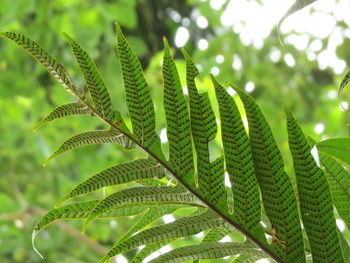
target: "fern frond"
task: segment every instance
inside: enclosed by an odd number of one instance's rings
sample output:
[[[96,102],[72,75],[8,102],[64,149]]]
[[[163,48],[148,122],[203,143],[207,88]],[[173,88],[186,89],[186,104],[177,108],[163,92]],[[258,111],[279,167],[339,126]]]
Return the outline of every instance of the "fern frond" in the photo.
[[[155,243],[196,234],[210,228],[219,227],[225,225],[224,221],[211,212],[208,211],[202,214],[196,216],[184,217],[177,220],[171,223],[150,228],[139,233],[133,236],[121,243],[118,243],[114,246],[112,248],[104,258],[100,260],[100,263],[105,262],[110,258],[121,253],[134,249],[142,245]]]
[[[69,193],[65,197],[60,200],[56,206],[65,201],[83,194],[89,193],[99,189],[103,187],[108,186],[127,183],[133,181],[142,179],[153,178],[157,178],[159,179],[165,176],[165,172],[163,167],[153,160],[149,159],[139,159],[133,161],[119,164],[94,175],[88,179],[78,185]]]
[[[333,202],[339,214],[343,219],[349,229],[350,227],[350,187],[349,189],[350,183],[350,175],[348,171],[346,171],[344,167],[340,164],[333,158],[323,153],[319,153],[321,163],[325,168],[325,173],[330,189]]]
[[[265,256],[259,249],[251,244],[227,242],[223,243],[210,243],[198,245],[187,246],[175,249],[158,257],[150,262],[153,263],[174,263],[197,259],[216,259],[237,254],[246,254],[255,255],[261,257]]]
[[[61,63],[60,63],[50,55],[38,44],[26,36],[18,33],[10,32],[0,32],[0,36],[11,40],[24,49],[28,53],[32,56],[61,84],[64,86],[69,93],[78,94],[78,92],[66,69],[65,69]]]
[[[211,74],[212,81],[214,85],[217,99],[218,100],[221,124],[221,131],[225,160],[225,165],[232,185],[232,189],[234,197],[234,212],[233,216],[238,223],[248,230],[255,228],[260,223],[261,213],[260,197],[259,186],[255,175],[254,164],[249,139],[244,127],[239,111],[235,102],[225,90],[215,79]]]
[[[309,241],[313,259],[314,262],[344,262],[338,236],[335,220],[333,213],[333,206],[330,192],[326,178],[323,172],[317,165],[311,153],[311,148],[302,130],[291,113],[286,108],[289,144],[292,154],[295,173],[296,175],[298,191],[300,200],[300,206],[303,222]]]
[[[99,203],[92,211],[85,223],[83,228],[86,229],[87,225],[95,218],[107,212],[112,209],[131,203],[140,205],[147,204],[161,205],[162,204],[182,204],[190,206],[201,206],[200,202],[191,194],[181,187],[136,187],[134,188],[126,189],[110,195],[101,201]]]
[[[77,103],[67,103],[69,104],[64,104],[57,107],[49,113],[46,117],[36,124],[33,128],[33,130],[35,130],[48,123],[54,120],[73,115],[90,115],[94,113],[89,108],[84,105]]]
[[[199,95],[195,82],[195,78],[198,74],[198,70],[191,58],[183,48],[182,50],[186,63],[186,78],[189,95],[190,109],[190,116],[192,136],[197,156],[197,168],[199,191],[204,198],[210,199],[217,193],[213,192],[217,189],[216,183],[217,179],[211,173],[210,157],[209,155],[208,142],[214,138],[217,130],[216,121],[207,92]],[[220,177],[224,178],[223,173]]]
[[[106,118],[111,115],[112,109],[112,104],[111,99],[106,86],[94,62],[87,52],[73,39],[66,33],[62,33],[68,41],[77,60],[79,66],[84,76],[86,81],[87,87],[90,93],[95,106],[96,111],[104,118],[108,119]]]
[[[89,131],[85,132],[75,135],[63,142],[61,146],[49,157],[45,163],[46,164],[51,160],[61,154],[74,149],[85,146],[95,144],[107,144],[105,143],[119,144],[126,148],[130,146],[131,144],[130,140],[118,131],[113,128],[109,130],[101,130]]]
[[[136,140],[143,146],[151,150],[159,158],[164,159],[160,146],[160,140],[155,131],[155,117],[154,108],[150,92],[139,61],[124,36],[118,24],[116,24],[117,36],[117,53],[120,60],[126,95],[126,100],[132,125],[133,133]]]
[[[191,131],[188,111],[181,85],[179,77],[175,63],[170,53],[169,46],[166,39],[163,37],[164,47],[163,69],[164,89],[164,105],[167,127],[167,135],[169,143],[169,161],[174,170],[184,181],[190,185],[195,183],[192,182],[194,169],[192,148]]]
[[[271,129],[266,120],[260,108],[256,103],[253,98],[239,88],[233,86],[243,102],[248,120],[250,140],[256,175],[260,188],[264,207],[267,215],[275,232],[275,238],[271,246],[278,252],[285,262],[305,262],[305,256],[303,240],[295,193],[291,182],[284,170],[284,163]]]

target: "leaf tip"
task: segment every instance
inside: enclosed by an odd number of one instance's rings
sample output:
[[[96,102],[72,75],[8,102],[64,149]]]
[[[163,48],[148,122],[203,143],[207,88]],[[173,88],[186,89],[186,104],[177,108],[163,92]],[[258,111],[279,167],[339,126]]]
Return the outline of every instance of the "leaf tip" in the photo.
[[[61,31],[61,33],[66,39],[70,40],[72,38],[67,34],[69,33],[63,32],[65,31]]]
[[[119,34],[123,35],[123,33],[119,23],[117,22],[115,22],[115,27],[117,35],[121,35]]]
[[[32,234],[32,247],[36,254],[42,259],[44,259],[44,258],[40,252],[38,250],[35,245],[35,238],[38,232],[39,231],[34,230],[36,229],[34,227]]]
[[[43,167],[46,167],[50,161],[55,157],[53,155],[51,156],[43,163]]]

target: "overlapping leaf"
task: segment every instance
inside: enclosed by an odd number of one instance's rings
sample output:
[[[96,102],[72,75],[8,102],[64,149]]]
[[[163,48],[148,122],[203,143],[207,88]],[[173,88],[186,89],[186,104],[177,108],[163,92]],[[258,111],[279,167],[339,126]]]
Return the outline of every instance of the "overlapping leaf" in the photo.
[[[66,205],[62,207],[51,210],[44,215],[38,222],[34,229],[36,233],[40,231],[54,221],[57,220],[77,219],[82,220],[88,218],[91,211],[99,202],[99,200],[92,200],[94,201],[79,202],[71,204]],[[118,208],[111,210],[107,213],[101,216],[101,218],[115,218],[119,217],[132,216],[140,214],[149,208],[146,206],[126,206],[124,207]]]
[[[191,134],[189,115],[176,66],[170,52],[168,44],[164,37],[163,77],[164,81],[164,105],[167,127],[167,135],[169,143],[169,162],[176,173],[188,184],[193,184],[191,175],[194,171]]]
[[[198,245],[188,246],[175,249],[158,257],[150,262],[153,263],[174,263],[181,262],[189,260],[198,259],[216,259],[236,254],[240,254],[255,255],[260,257],[264,257],[264,253],[256,247],[251,244],[227,242],[222,243],[210,243]]]
[[[237,107],[234,101],[221,85],[211,76],[214,85],[219,106],[221,125],[221,133],[225,158],[225,165],[231,182],[234,199],[234,218],[238,223],[248,230],[255,228],[260,223],[261,213],[260,197],[259,186],[255,174],[253,158],[251,152],[250,143]]]
[[[215,228],[211,229],[207,232],[205,236],[201,242],[201,244],[213,243],[218,242],[227,235],[232,232],[233,232],[232,228],[224,227],[218,227],[220,228]],[[195,260],[194,259],[193,263],[199,263],[199,259]]]
[[[149,159],[139,159],[133,161],[119,164],[94,175],[85,181],[76,186],[73,190],[64,197],[57,205],[68,199],[84,194],[94,191],[103,187],[108,186],[130,182],[135,180],[151,178],[161,178],[165,175],[163,167],[153,160]]]
[[[167,241],[160,241],[162,242],[155,243],[148,245],[141,250],[133,259],[131,262],[132,263],[142,263],[144,259],[161,248],[169,243],[169,240],[165,240]]]
[[[163,204],[182,204],[187,205],[202,206],[197,199],[191,194],[187,192],[184,188],[180,187],[137,187],[133,188],[127,189],[113,194],[100,201],[98,205],[93,209],[86,222],[83,229],[86,229],[87,225],[95,218],[107,212],[112,209],[116,208],[123,205],[132,203],[141,205],[148,204],[160,205]]]
[[[225,225],[224,221],[211,212],[207,212],[196,216],[184,217],[179,219],[171,223],[159,226],[154,227],[143,231],[131,237],[120,244],[116,244],[100,262],[100,263],[105,262],[110,258],[121,253],[134,249],[142,245],[147,244],[151,244],[167,240],[171,240],[175,238],[183,237],[193,235],[210,228],[219,227]]]
[[[45,164],[47,164],[51,160],[61,154],[68,151],[81,147],[93,144],[107,144],[105,143],[119,144],[126,148],[130,146],[131,143],[129,139],[117,130],[113,128],[109,130],[101,130],[89,131],[78,134],[73,136],[64,142],[48,159]]]
[[[137,223],[130,228],[117,242],[116,244],[121,243],[125,240],[132,236],[134,234],[141,230],[148,225],[157,219],[167,214],[171,214],[175,212],[178,208],[185,207],[182,205],[163,205],[161,206],[151,206],[145,214],[139,219]]]
[[[260,108],[250,96],[237,87],[233,87],[239,95],[244,105],[249,125],[249,133],[252,152],[257,180],[260,186],[261,194],[266,213],[272,225],[276,232],[276,237],[275,241],[272,245],[282,258],[284,262],[305,262],[304,246],[297,206],[296,198],[291,181],[285,172],[283,160],[271,130]]]
[[[34,126],[33,130],[35,130],[44,125],[54,120],[73,115],[90,115],[94,112],[85,105],[83,105],[79,103],[67,103],[69,104],[64,104],[57,107],[53,110],[43,119]]]
[[[289,144],[292,153],[294,168],[296,176],[300,203],[300,207],[304,225],[309,241],[314,262],[344,262],[338,236],[335,220],[333,213],[333,207],[332,200],[328,184],[325,176],[323,172],[317,165],[311,153],[311,148],[307,140],[300,127],[290,112],[286,109]]]
[[[84,75],[88,89],[90,93],[95,106],[95,110],[104,118],[110,115],[112,111],[112,104],[111,99],[106,86],[95,64],[87,52],[73,39],[66,33],[62,33],[68,41],[77,60],[79,66]]]
[[[68,92],[78,94],[78,92],[68,73],[61,63],[60,63],[50,55],[38,44],[26,36],[18,33],[10,32],[0,32],[0,36],[11,40],[24,49],[28,53],[34,57],[56,80],[66,88]]]

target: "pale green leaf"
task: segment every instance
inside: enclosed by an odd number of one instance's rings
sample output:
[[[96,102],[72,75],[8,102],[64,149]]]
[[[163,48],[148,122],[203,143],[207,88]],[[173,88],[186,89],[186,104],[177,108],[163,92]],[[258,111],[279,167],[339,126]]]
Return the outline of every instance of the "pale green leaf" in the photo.
[[[228,242],[222,243],[210,243],[197,245],[187,246],[175,249],[158,257],[150,262],[153,263],[174,263],[181,262],[189,260],[197,259],[216,259],[237,254],[242,254],[255,255],[261,257],[265,256],[263,252],[259,249],[251,244],[240,243]]]
[[[158,205],[167,204],[182,204],[190,206],[201,206],[199,202],[193,195],[189,193],[181,187],[137,187],[133,188],[127,189],[113,194],[100,201],[99,203],[92,211],[84,226],[84,231],[88,224],[95,218],[117,207],[132,203],[141,205],[150,204]]]
[[[335,139],[330,139],[324,140],[318,143],[317,144],[317,149],[321,152],[325,153],[334,157],[344,162],[348,165],[350,166],[350,138],[333,138]]]
[[[43,216],[41,218],[36,225],[34,229],[37,233],[56,220],[69,220],[73,219],[78,220],[76,219],[82,220],[87,219],[91,211],[99,202],[99,200],[92,200],[94,201],[79,202],[71,204],[66,205],[59,208],[53,209],[48,212]],[[101,216],[100,218],[114,218],[130,216],[134,216],[140,214],[149,208],[146,206],[125,206],[127,207],[122,207],[111,210],[107,213]]]
[[[207,229],[215,227],[219,227],[225,225],[224,221],[211,212],[206,212],[196,216],[184,217],[177,220],[171,223],[154,227],[143,231],[131,237],[120,244],[116,244],[108,253],[104,258],[100,260],[100,263],[105,262],[110,258],[121,253],[134,249],[142,245],[156,243],[181,237],[193,235],[203,231]]]

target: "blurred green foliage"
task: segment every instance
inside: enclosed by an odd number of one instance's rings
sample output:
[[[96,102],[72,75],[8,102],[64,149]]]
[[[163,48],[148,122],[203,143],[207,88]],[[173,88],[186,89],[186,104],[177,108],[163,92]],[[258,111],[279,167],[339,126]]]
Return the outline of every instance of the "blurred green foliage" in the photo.
[[[146,70],[146,74],[156,106],[157,118],[157,133],[164,127],[164,112],[162,108],[162,79],[161,75],[162,45],[161,36],[166,35],[173,47],[177,29],[184,25],[191,35],[186,47],[203,70],[197,85],[214,96],[208,74],[215,67],[219,68],[218,81],[228,81],[241,87],[254,84],[252,94],[261,106],[274,131],[284,156],[288,156],[285,117],[280,105],[288,106],[301,123],[306,133],[318,140],[324,137],[338,137],[347,136],[346,123],[350,122],[349,114],[340,109],[338,100],[333,95],[342,77],[333,73],[330,68],[320,69],[316,60],[310,60],[306,51],[297,49],[292,45],[281,46],[273,30],[260,48],[244,44],[238,34],[229,27],[222,26],[220,18],[227,3],[217,10],[213,10],[210,1],[191,0],[185,1],[106,0],[102,1],[60,0],[15,0],[2,0],[0,11],[0,30],[12,30],[26,34],[39,43],[65,65],[78,85],[83,88],[83,80],[68,46],[59,32],[64,30],[78,40],[95,60],[110,90],[114,105],[126,116],[127,112],[122,91],[122,81],[114,47],[115,43],[114,22],[119,22]],[[43,162],[65,138],[78,132],[98,127],[99,123],[89,117],[60,120],[33,133],[32,126],[55,106],[71,101],[71,97],[35,61],[13,44],[2,40],[0,44],[0,229],[0,262],[38,262],[39,258],[33,251],[31,243],[31,233],[35,223],[43,212],[49,209],[76,184],[94,173],[117,163],[137,158],[143,153],[135,151],[123,151],[117,145],[90,146],[63,156],[44,168]],[[44,255],[47,262],[96,262],[109,246],[129,228],[136,218],[129,218],[110,224],[102,221],[94,223],[85,236],[80,236],[81,222],[56,224],[41,233],[37,239],[36,245]],[[349,63],[350,59],[349,38],[344,36],[344,41],[336,49],[337,56]],[[179,51],[175,51],[183,84],[185,67]],[[209,26],[203,29],[195,23],[200,13],[209,21]],[[201,39],[208,39],[208,48],[204,50],[197,49],[197,42]],[[295,61],[295,66],[289,66],[282,58],[291,53]],[[346,32],[348,26],[345,22],[340,20],[336,25]],[[232,65],[238,57],[242,67],[233,69]],[[271,61],[271,52],[278,52],[280,58]],[[212,152],[220,153],[220,145],[212,145]],[[317,133],[316,125],[321,123],[325,129]],[[194,240],[185,239],[177,242],[177,246]],[[321,40],[325,48],[330,40],[326,38]],[[291,161],[286,159],[287,168],[291,166]]]

